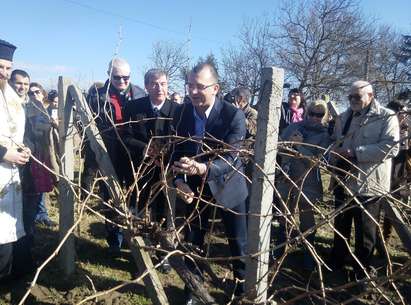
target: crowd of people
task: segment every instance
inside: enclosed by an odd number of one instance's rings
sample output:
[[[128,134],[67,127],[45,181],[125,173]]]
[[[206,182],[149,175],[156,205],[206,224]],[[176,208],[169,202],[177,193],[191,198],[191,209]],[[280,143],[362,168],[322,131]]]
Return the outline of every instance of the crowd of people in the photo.
[[[198,249],[203,249],[210,218],[217,212],[221,216],[229,246],[234,276],[236,281],[235,295],[244,294],[245,258],[247,251],[247,213],[249,206],[249,192],[253,161],[239,154],[240,148],[252,149],[257,132],[257,112],[250,104],[252,92],[244,87],[235,88],[223,99],[220,94],[219,78],[216,69],[210,63],[199,63],[188,73],[186,85],[187,95],[182,99],[179,93],[170,94],[167,74],[160,69],[150,69],[144,75],[144,89],[131,83],[131,68],[125,59],[115,58],[109,62],[106,83],[91,86],[86,97],[92,112],[121,186],[130,191],[126,205],[138,215],[149,214],[151,220],[167,226],[173,225],[163,220],[175,213],[166,197],[167,182],[166,172],[173,176],[171,184],[178,194],[176,205],[185,211],[185,241]],[[277,159],[276,187],[278,191],[273,200],[273,211],[280,224],[273,259],[281,257],[285,251],[284,246],[295,228],[290,216],[299,216],[299,230],[306,241],[303,268],[312,272],[318,263],[313,254],[315,247],[316,205],[323,200],[323,171],[319,170],[326,165],[331,169],[330,189],[335,197],[334,243],[330,263],[334,270],[343,268],[347,262],[353,265],[355,278],[362,279],[372,271],[371,260],[377,241],[377,230],[382,201],[391,192],[392,162],[400,150],[400,143],[408,140],[402,135],[401,142],[399,119],[394,111],[384,107],[375,97],[372,84],[359,80],[352,84],[348,95],[349,107],[341,114],[331,118],[327,101],[319,99],[307,104],[302,91],[296,88],[289,90],[288,100],[281,105],[279,136],[284,143]],[[0,177],[1,181],[0,214],[0,277],[10,274],[14,259],[19,261],[19,250],[13,256],[13,249],[32,247],[36,219],[46,225],[55,225],[44,213],[44,193],[51,191],[57,180],[41,163],[58,172],[56,129],[59,125],[56,110],[58,99],[55,91],[46,93],[41,85],[30,81],[29,75],[21,70],[11,71],[14,46],[4,41],[0,41],[0,121]],[[123,241],[122,230],[116,225],[117,215],[115,209],[105,209],[108,250],[114,255],[120,255]],[[84,148],[84,170],[81,176],[83,190],[89,191],[98,168],[93,152],[86,140]],[[104,181],[99,186],[99,195],[106,204],[110,205],[110,193]],[[350,259],[350,233],[353,219],[355,228],[355,259]],[[187,267],[201,278],[201,267],[187,259]],[[194,304],[192,292],[186,290],[187,304]],[[169,271],[168,261],[164,259],[163,272]]]

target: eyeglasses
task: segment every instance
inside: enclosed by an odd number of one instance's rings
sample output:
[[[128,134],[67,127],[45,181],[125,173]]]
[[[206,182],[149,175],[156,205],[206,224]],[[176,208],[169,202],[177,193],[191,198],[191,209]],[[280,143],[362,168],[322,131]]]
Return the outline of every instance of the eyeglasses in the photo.
[[[34,91],[30,91],[27,93],[31,96],[41,94],[41,90],[32,90]]]
[[[348,95],[348,100],[354,100],[358,101],[362,99],[362,96],[358,94],[350,95],[352,94]]]
[[[124,76],[112,75],[113,80],[118,81],[120,81],[122,78],[125,82],[128,81],[130,78],[130,76]]]
[[[197,89],[199,91],[203,91],[210,87],[214,86],[215,85],[217,84],[215,83],[208,85],[196,84],[190,83],[186,83],[186,86],[188,90],[192,90]]]
[[[325,114],[326,113],[320,112],[315,112],[311,111],[308,113],[309,115],[310,116],[319,118],[323,118]]]

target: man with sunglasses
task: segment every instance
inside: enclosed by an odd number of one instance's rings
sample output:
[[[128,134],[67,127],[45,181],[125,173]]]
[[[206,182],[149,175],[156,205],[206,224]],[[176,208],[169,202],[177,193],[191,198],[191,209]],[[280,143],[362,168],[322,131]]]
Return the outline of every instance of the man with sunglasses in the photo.
[[[95,120],[104,142],[120,183],[124,185],[130,184],[132,180],[132,176],[130,162],[128,155],[119,137],[123,134],[124,110],[126,104],[139,98],[146,96],[144,90],[137,86],[131,84],[130,79],[130,66],[124,59],[118,58],[114,58],[109,64],[107,73],[109,78],[101,88],[91,90],[87,98],[88,103],[95,116]],[[115,255],[119,255],[123,237],[118,227],[107,221],[106,226],[108,235],[107,240],[111,252]],[[110,199],[109,193],[104,183],[101,183],[100,187],[102,199],[106,202]],[[93,163],[94,155],[90,149],[87,149],[84,168],[86,169],[89,164]],[[114,219],[116,213],[113,209],[109,209],[105,216],[109,219]]]
[[[340,116],[341,124],[336,124],[335,135],[337,140],[333,155],[337,157],[337,166],[343,170],[336,172],[343,184],[338,184],[334,191],[335,197],[335,205],[337,209],[343,209],[335,218],[335,228],[344,238],[338,234],[334,233],[334,245],[332,253],[333,267],[338,270],[344,266],[344,260],[350,256],[350,252],[346,244],[350,239],[352,221],[354,220],[355,232],[355,256],[359,261],[352,259],[356,280],[366,277],[365,271],[369,272],[375,270],[369,265],[375,245],[381,203],[380,199],[390,192],[390,183],[392,158],[397,155],[399,148],[399,125],[398,120],[394,112],[382,106],[375,98],[371,84],[365,81],[357,81],[352,84],[348,98],[351,106]]]

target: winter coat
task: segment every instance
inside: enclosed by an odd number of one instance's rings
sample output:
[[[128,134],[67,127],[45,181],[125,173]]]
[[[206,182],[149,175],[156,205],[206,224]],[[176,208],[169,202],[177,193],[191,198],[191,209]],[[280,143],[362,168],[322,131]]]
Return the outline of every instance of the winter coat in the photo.
[[[298,157],[282,157],[282,167],[286,169],[291,180],[297,184],[297,187],[302,187],[303,192],[309,192],[316,195],[317,200],[322,197],[323,191],[322,182],[319,167],[314,165],[310,159],[310,157],[314,161],[322,155],[331,143],[331,140],[326,126],[319,124],[315,124],[306,119],[304,121],[291,124],[285,129],[281,135],[282,140],[286,141],[290,139],[295,132],[298,131],[303,135],[303,143],[317,146],[319,147],[310,146],[302,144],[296,145],[292,147],[304,156]],[[287,179],[284,179],[286,185],[290,186],[291,182]]]
[[[24,140],[25,145],[30,148],[33,156],[43,163],[44,163],[54,172],[59,173],[59,168],[56,155],[57,153],[57,139],[54,135],[55,130],[53,130],[50,117],[47,110],[41,102],[32,99],[25,105],[26,122]],[[24,193],[37,193],[35,186],[31,168],[34,160],[31,159],[24,167],[22,171],[22,184]],[[48,176],[48,180],[56,181],[56,176],[44,170],[44,174]],[[46,179],[44,175],[42,179]]]
[[[352,192],[357,195],[364,196],[380,196],[390,192],[392,158],[398,154],[399,148],[399,138],[400,132],[398,119],[394,112],[386,108],[382,107],[378,101],[373,100],[368,111],[360,116],[360,127],[349,134],[342,136],[342,130],[352,114],[351,108],[341,114],[341,124],[336,124],[335,135],[337,142],[342,142],[350,136],[352,140],[353,150],[355,157],[352,161],[356,167],[352,167],[350,172],[354,177],[349,178],[346,183]]]
[[[119,94],[117,90],[107,80],[104,86],[90,92],[87,98],[87,101],[89,106],[96,118],[95,120],[97,127],[100,132],[105,145],[108,151],[108,153],[112,161],[125,156],[124,152],[120,153],[122,146],[119,140],[117,132],[113,125],[116,117],[116,110],[111,100],[110,95],[114,94],[119,97],[122,114],[123,114],[126,104],[132,100],[136,100],[146,95],[143,89],[137,86],[130,84],[130,87],[124,95]],[[107,91],[110,94],[107,99]]]
[[[253,138],[255,138],[257,130],[257,120],[258,112],[248,104],[247,105],[243,110],[246,120],[246,139]]]

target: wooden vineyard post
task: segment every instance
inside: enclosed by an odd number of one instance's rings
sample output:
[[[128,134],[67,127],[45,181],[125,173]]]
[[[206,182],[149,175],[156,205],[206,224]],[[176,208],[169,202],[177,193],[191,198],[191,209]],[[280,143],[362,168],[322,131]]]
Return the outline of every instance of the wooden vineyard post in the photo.
[[[272,215],[272,209],[274,177],[277,149],[278,133],[284,76],[284,70],[273,67],[262,68],[261,87],[258,107],[257,134],[255,144],[254,162],[261,168],[254,166],[250,199],[250,215],[256,216],[249,216],[248,235],[248,256],[246,267],[246,288],[248,300],[255,304],[265,304],[267,299],[269,251]]]
[[[83,126],[85,126],[85,132],[90,146],[94,153],[100,171],[106,183],[115,207],[121,208],[124,203],[121,196],[122,192],[120,184],[118,182],[117,176],[101,136],[93,119],[92,114],[82,94],[74,85],[68,86],[68,94],[74,101]],[[142,278],[147,292],[153,304],[158,305],[168,305],[169,303],[166,295],[153,264],[149,254],[143,249],[145,246],[144,240],[140,237],[132,237],[131,228],[127,228],[124,235],[130,245],[130,249],[134,260],[140,273],[149,270],[148,275]]]
[[[73,103],[70,97],[66,95],[70,81],[64,80],[60,75],[58,83],[58,93],[59,98],[58,109],[59,127],[58,127],[60,143],[59,144],[59,158],[61,161],[60,170],[60,174],[67,179],[60,179],[58,183],[59,221],[59,236],[60,240],[64,238],[69,230],[74,225],[74,194],[70,186],[70,182],[74,179],[73,131],[72,117],[73,113],[72,108]],[[74,236],[70,235],[61,248],[60,257],[60,264],[65,276],[71,275],[75,269],[75,251]]]

